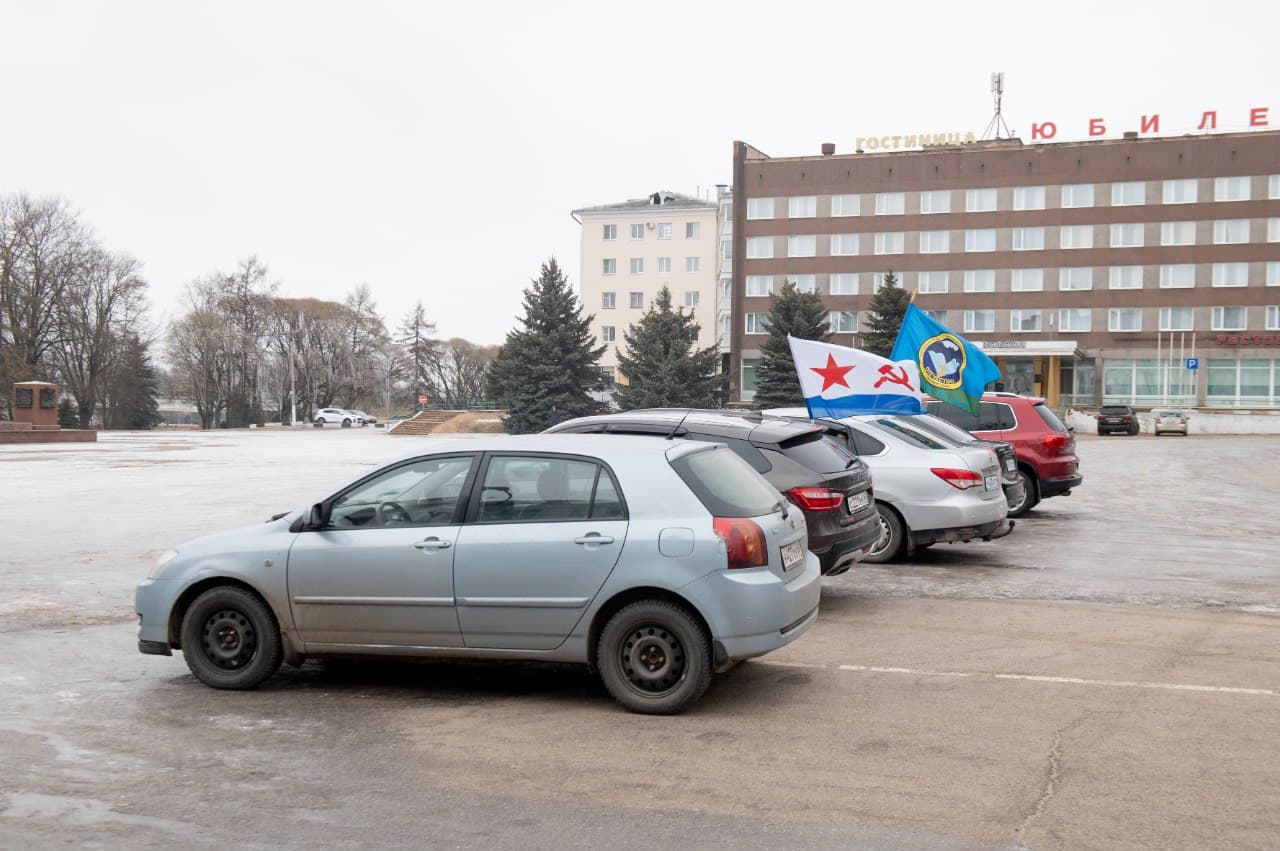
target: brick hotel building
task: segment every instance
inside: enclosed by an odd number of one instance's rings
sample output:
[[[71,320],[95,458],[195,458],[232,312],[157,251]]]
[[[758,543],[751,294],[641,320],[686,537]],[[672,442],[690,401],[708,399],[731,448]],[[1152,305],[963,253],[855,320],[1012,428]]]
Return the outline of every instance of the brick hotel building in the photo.
[[[731,245],[731,283],[728,287],[729,348],[726,360],[733,399],[751,400],[770,295],[789,280],[820,295],[829,310],[836,342],[855,346],[880,277],[891,269],[905,288],[917,291],[916,305],[983,347],[1001,365],[1006,390],[1046,396],[1052,406],[1092,406],[1106,402],[1262,409],[1280,408],[1280,131],[1246,133],[1031,144],[1008,140],[900,152],[836,154],[830,144],[817,156],[775,158],[739,141],[734,146],[732,205],[725,205],[723,229]],[[1196,372],[1184,366],[1194,350],[1200,365]]]

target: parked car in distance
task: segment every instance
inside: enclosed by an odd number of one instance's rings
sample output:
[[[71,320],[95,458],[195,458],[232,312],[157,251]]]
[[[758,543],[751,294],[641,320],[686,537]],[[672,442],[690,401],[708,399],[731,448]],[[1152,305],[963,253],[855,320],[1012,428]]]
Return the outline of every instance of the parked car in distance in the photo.
[[[822,428],[809,422],[790,422],[776,418],[766,418],[758,412],[726,410],[652,409],[571,419],[553,426],[545,433],[643,434],[727,444],[804,513],[809,533],[809,548],[818,556],[823,575],[836,575],[848,571],[879,538],[879,525],[868,467],[842,445],[826,436]]]
[[[929,414],[907,416],[910,423],[961,446],[968,445],[978,445],[985,446],[995,452],[999,461],[1002,479],[1001,483],[1008,507],[1008,517],[1019,517],[1027,511],[1026,489],[1018,472],[1017,454],[1012,445],[1004,441],[996,441],[979,438],[937,416]]]
[[[1013,446],[1017,457],[1018,473],[1026,492],[1026,502],[1017,513],[1024,514],[1044,499],[1069,494],[1084,481],[1079,469],[1075,436],[1046,404],[1044,399],[1002,392],[990,392],[983,395],[977,417],[963,409],[927,398],[925,404],[927,411],[978,437],[1007,442]]]
[[[296,666],[311,657],[366,655],[569,662],[594,666],[611,695],[631,711],[664,715],[682,710],[704,693],[714,672],[784,646],[803,634],[817,618],[821,587],[818,558],[808,551],[804,517],[732,450],[708,442],[574,434],[476,437],[435,442],[430,452],[408,455],[358,477],[308,506],[257,525],[193,540],[163,555],[136,593],[141,653],[166,655],[180,648],[194,676],[216,689],[249,689],[271,677],[283,661]]]
[[[1188,435],[1188,412],[1181,409],[1152,409],[1153,433],[1158,436],[1165,433]]]
[[[1102,405],[1097,418],[1098,435],[1119,434],[1136,435],[1140,434],[1140,425],[1136,414],[1130,406],[1124,405]]]
[[[359,420],[363,424],[375,424],[378,422],[377,418],[361,410],[352,409],[348,409],[351,414]]]
[[[357,423],[355,417],[351,412],[344,409],[334,408],[329,407],[316,410],[313,414],[312,421],[319,424],[335,423],[349,426]]]
[[[995,453],[984,445],[958,446],[912,424],[910,416],[888,415],[857,415],[836,420],[850,428],[849,436],[859,457],[870,467],[875,483],[874,493],[880,520],[880,537],[863,561],[881,563],[912,556],[916,551],[937,543],[997,539],[1010,533],[1014,525],[1007,517],[1007,505],[1000,484],[1000,470]],[[772,409],[766,413],[787,416],[806,416],[804,408]]]

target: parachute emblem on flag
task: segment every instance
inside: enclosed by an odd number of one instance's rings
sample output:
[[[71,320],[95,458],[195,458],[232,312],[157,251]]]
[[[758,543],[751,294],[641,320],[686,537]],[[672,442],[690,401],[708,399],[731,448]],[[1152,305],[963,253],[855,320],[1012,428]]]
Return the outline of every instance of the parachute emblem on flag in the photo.
[[[962,386],[964,373],[967,363],[965,345],[952,333],[942,333],[926,339],[919,349],[917,361],[920,365],[922,376],[927,383],[942,389],[953,390]]]

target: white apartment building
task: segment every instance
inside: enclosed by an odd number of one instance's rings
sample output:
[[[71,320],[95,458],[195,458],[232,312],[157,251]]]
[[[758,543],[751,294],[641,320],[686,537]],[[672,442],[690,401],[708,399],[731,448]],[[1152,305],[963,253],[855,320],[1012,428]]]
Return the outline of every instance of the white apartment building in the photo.
[[[698,346],[703,348],[716,344],[718,336],[717,307],[718,264],[721,252],[717,224],[720,203],[661,190],[639,199],[573,210],[572,215],[582,225],[580,291],[585,312],[594,316],[591,330],[606,349],[600,361],[603,372],[624,384],[627,379],[617,373],[617,352],[627,328],[641,318],[664,285],[670,289],[673,306],[691,310],[701,326]]]

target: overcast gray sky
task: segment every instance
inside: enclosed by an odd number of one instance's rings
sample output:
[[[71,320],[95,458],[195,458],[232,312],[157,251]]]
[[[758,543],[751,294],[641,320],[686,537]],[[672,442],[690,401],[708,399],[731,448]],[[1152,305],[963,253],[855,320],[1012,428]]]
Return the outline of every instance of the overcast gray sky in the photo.
[[[858,136],[984,128],[990,116],[989,71],[1006,72],[1006,120],[1027,140],[1032,121],[1056,121],[1060,140],[1086,137],[1089,117],[1104,116],[1111,136],[1136,127],[1140,114],[1160,112],[1163,133],[1192,131],[1204,110],[1217,109],[1222,129],[1245,129],[1251,107],[1270,107],[1272,123],[1280,127],[1280,75],[1275,66],[1280,4],[1272,2],[1032,3],[881,2],[632,2],[346,3],[4,2],[0,2],[0,192],[63,196],[78,208],[108,248],[135,255],[145,266],[158,323],[177,314],[186,283],[256,253],[288,295],[339,299],[356,284],[369,283],[390,327],[420,298],[443,335],[500,343],[520,310],[521,292],[547,257],[555,254],[577,284],[578,234],[570,209],[638,197],[661,187],[689,193],[730,181],[731,141],[740,138],[775,156],[814,154],[825,140],[848,152]]]

